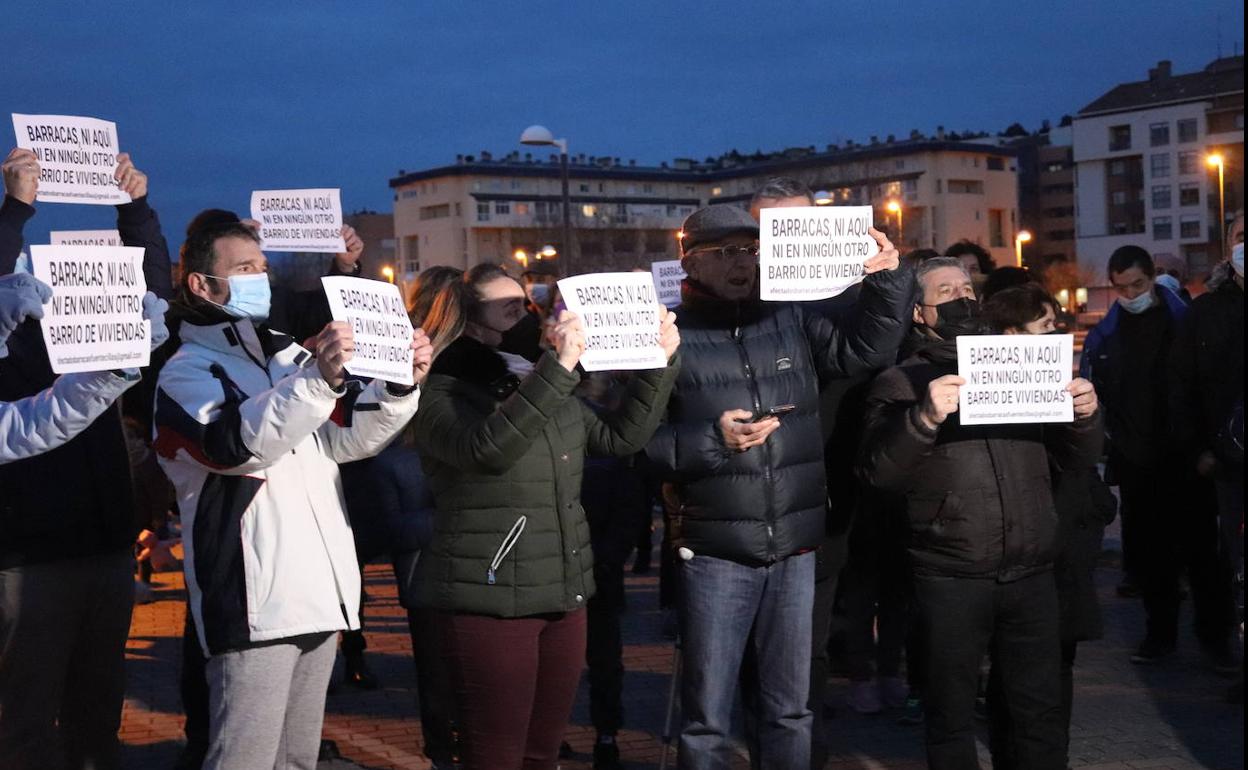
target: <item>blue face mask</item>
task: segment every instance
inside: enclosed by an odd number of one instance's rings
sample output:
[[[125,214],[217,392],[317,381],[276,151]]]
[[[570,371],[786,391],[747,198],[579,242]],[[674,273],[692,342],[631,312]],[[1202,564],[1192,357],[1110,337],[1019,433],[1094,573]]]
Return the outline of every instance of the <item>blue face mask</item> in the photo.
[[[208,275],[210,277],[228,281],[230,296],[226,303],[218,306],[234,317],[241,319],[246,318],[255,321],[264,321],[269,317],[271,302],[271,288],[267,272],[256,274],[240,274],[223,277]]]
[[[1244,243],[1238,243],[1233,246],[1231,256],[1231,264],[1235,273],[1242,278],[1244,274]]]
[[[1126,311],[1133,314],[1140,314],[1152,307],[1154,302],[1152,289],[1142,293],[1135,298],[1129,299],[1119,297],[1117,301],[1120,306]]]

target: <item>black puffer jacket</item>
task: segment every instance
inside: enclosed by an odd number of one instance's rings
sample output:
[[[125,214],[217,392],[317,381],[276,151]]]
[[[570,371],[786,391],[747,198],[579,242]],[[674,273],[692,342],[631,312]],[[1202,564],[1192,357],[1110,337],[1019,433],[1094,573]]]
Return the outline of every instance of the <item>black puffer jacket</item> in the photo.
[[[682,342],[682,368],[670,401],[667,421],[646,449],[651,460],[677,483],[682,507],[671,520],[673,543],[705,555],[751,564],[767,564],[819,546],[824,539],[827,496],[819,406],[820,380],[851,376],[891,363],[907,329],[913,290],[913,273],[907,267],[867,277],[861,292],[858,311],[843,325],[791,303],[728,303],[716,300],[686,280],[678,313]],[[796,405],[764,445],[739,453],[727,451],[717,425],[722,412],[738,409],[760,412],[785,403]]]
[[[1100,414],[1069,424],[962,426],[955,411],[937,431],[928,431],[917,418],[930,381],[957,371],[956,346],[951,340],[923,347],[899,366],[887,370],[873,383],[867,403],[866,428],[858,467],[864,481],[879,488],[905,494],[911,535],[909,552],[917,575],[995,578],[1003,583],[1048,570],[1053,564],[1058,523],[1053,497],[1049,463],[1051,458],[1058,467],[1088,468],[1097,461],[1103,441]]]

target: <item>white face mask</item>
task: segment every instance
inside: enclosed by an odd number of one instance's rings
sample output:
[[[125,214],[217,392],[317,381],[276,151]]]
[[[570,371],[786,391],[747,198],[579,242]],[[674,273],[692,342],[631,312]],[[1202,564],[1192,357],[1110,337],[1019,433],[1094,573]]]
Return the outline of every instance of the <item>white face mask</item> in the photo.
[[[1122,297],[1117,298],[1118,304],[1126,311],[1133,314],[1137,314],[1142,313],[1152,307],[1154,302],[1154,296],[1151,289],[1131,299],[1127,299]]]
[[[1242,242],[1234,245],[1232,249],[1230,262],[1235,273],[1242,278],[1244,275],[1244,245]]]

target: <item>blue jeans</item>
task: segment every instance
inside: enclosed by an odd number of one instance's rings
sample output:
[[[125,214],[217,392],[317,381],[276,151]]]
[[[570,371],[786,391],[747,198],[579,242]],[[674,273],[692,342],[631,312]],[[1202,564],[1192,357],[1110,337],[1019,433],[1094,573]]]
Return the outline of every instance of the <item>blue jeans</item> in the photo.
[[[698,555],[680,565],[681,629],[684,662],[681,692],[683,723],[679,744],[679,765],[682,770],[728,770],[733,756],[730,739],[734,695],[747,640],[752,636],[757,663],[758,733],[757,765],[774,770],[810,770],[812,713],[807,706],[811,657],[812,613],[815,579],[815,552],[794,556],[769,566],[753,567],[722,559]]]

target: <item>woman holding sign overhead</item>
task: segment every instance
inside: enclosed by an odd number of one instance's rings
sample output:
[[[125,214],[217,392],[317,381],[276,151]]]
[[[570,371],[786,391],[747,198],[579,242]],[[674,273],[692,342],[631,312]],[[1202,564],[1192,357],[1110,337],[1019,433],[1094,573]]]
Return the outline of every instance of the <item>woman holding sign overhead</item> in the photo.
[[[548,330],[543,351],[540,327],[528,319],[524,288],[499,268],[481,264],[445,290],[435,301],[424,325],[435,344],[435,359],[414,429],[426,477],[436,502],[434,536],[421,566],[425,604],[436,609],[459,706],[464,766],[470,769],[555,768],[558,748],[573,703],[585,651],[587,600],[595,591],[588,525],[579,499],[584,455],[628,456],[639,451],[657,427],[676,376],[679,336],[672,314],[661,308],[661,343],[669,362],[665,368],[642,371],[631,382],[622,409],[600,417],[574,397],[578,363],[586,347],[585,330],[578,316],[565,311]]]

